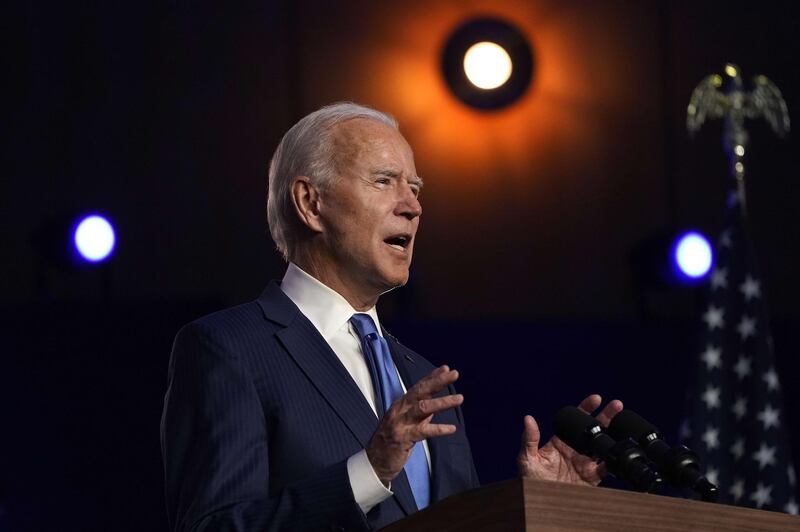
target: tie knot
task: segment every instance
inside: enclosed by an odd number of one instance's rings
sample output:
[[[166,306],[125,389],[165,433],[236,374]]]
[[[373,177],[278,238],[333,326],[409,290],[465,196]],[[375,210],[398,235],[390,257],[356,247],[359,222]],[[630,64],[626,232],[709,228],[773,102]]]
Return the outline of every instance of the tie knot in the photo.
[[[368,314],[362,313],[356,313],[351,317],[350,321],[353,325],[361,338],[366,338],[372,335],[377,335],[377,328],[372,318]]]

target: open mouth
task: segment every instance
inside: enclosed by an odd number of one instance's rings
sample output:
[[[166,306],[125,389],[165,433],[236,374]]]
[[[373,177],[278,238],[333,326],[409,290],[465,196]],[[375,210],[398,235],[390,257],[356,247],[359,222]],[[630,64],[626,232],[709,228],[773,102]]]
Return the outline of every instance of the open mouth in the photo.
[[[400,251],[405,251],[410,243],[411,239],[410,235],[404,234],[398,234],[385,239],[384,242],[388,244],[391,247],[396,249]]]

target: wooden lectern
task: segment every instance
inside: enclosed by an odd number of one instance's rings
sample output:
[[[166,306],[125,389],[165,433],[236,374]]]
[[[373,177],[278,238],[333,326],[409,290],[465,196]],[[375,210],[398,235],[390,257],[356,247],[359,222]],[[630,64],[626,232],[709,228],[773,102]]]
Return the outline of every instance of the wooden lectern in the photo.
[[[382,528],[381,532],[469,531],[473,532],[562,531],[572,530],[617,531],[788,531],[800,532],[800,517],[786,514],[606,488],[581,486],[557,482],[526,480],[516,478],[455,495],[389,526]]]

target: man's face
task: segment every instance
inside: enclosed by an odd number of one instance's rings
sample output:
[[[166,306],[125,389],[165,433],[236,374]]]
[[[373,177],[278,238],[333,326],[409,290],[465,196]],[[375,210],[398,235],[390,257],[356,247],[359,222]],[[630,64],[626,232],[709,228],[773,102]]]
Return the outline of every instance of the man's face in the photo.
[[[322,236],[326,246],[326,269],[332,272],[346,285],[362,293],[377,296],[386,291],[406,283],[412,258],[413,246],[421,212],[418,196],[422,183],[416,172],[411,148],[399,132],[382,123],[365,119],[353,119],[337,125],[334,131],[337,176],[329,188],[320,195],[320,213],[325,229]]]

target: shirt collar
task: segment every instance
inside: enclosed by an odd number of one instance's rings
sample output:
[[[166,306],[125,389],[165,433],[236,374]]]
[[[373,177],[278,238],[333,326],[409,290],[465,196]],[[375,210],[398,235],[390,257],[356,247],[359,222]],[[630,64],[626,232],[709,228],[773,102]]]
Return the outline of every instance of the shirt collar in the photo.
[[[359,312],[352,307],[344,297],[303,270],[291,261],[280,285],[282,290],[317,329],[323,337],[327,341],[345,325],[347,325],[352,315]],[[362,313],[368,314],[374,321],[379,334],[383,336],[375,306]]]

